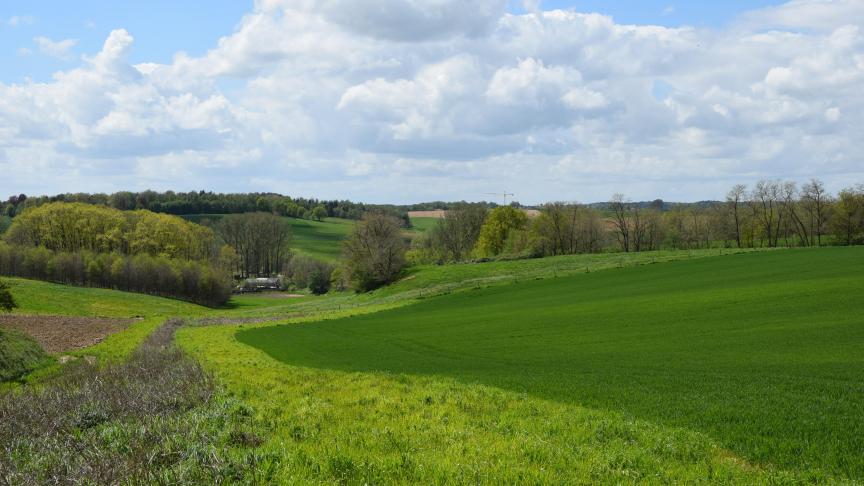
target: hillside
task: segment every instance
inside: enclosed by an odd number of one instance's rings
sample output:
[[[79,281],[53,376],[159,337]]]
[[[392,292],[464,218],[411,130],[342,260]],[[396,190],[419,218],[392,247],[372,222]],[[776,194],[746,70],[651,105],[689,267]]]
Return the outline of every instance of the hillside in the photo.
[[[483,384],[555,402],[619,413],[649,422],[705,434],[748,462],[816,478],[864,478],[863,422],[855,419],[864,405],[861,344],[864,334],[857,305],[864,265],[864,248],[847,248],[759,253],[637,267],[460,293],[377,314],[300,326],[265,327],[238,333],[237,338],[295,369],[362,377],[407,375],[414,380],[453,380],[467,384]]]
[[[290,247],[293,252],[325,261],[335,261],[341,256],[341,242],[347,235],[356,221],[336,218],[327,218],[323,221],[316,221],[296,218],[282,217],[291,226],[292,234]],[[207,225],[217,223],[225,215],[215,214],[182,215],[182,217],[190,221]]]

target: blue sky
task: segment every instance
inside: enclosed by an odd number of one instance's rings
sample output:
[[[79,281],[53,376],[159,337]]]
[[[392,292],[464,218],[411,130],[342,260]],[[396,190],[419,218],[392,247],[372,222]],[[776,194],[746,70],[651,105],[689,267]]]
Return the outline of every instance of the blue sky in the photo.
[[[163,190],[270,191],[309,197],[344,198],[373,202],[480,199],[483,193],[508,189],[526,204],[552,200],[599,201],[619,191],[634,199],[697,200],[722,198],[731,185],[778,178],[803,182],[819,176],[832,191],[864,181],[864,147],[859,142],[864,115],[864,3],[860,0],[736,0],[719,2],[559,0],[199,0],[142,2],[5,0],[0,5],[0,194],[159,189]]]

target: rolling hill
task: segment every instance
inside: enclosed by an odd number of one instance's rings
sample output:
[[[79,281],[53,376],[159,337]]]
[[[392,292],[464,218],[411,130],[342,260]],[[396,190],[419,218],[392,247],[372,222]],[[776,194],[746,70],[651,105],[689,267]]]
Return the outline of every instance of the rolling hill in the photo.
[[[860,311],[864,248],[843,248],[757,253],[636,267],[464,292],[381,313],[305,325],[273,326],[239,332],[236,338],[291,366],[343,373],[381,373],[456,380],[461,383],[487,385],[552,401],[619,413],[636,419],[704,434],[753,464],[797,473],[818,481],[827,477],[864,478],[864,421],[860,420],[864,402],[864,325]]]

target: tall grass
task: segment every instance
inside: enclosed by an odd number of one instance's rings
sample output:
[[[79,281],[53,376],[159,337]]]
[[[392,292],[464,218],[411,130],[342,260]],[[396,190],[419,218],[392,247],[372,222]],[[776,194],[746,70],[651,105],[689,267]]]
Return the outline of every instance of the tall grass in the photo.
[[[182,321],[171,320],[150,335],[126,362],[100,367],[82,359],[68,365],[38,386],[30,386],[0,395],[0,484],[35,484],[208,483],[261,479],[256,468],[261,460],[255,449],[260,440],[248,408],[221,395],[209,375],[172,343],[174,332]]]

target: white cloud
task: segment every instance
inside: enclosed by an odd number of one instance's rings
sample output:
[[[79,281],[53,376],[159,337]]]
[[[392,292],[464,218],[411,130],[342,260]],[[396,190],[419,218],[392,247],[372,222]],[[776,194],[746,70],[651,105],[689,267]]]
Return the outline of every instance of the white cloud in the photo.
[[[34,17],[24,15],[26,16],[12,16],[7,19],[0,19],[0,25],[6,25],[10,27],[16,27],[24,25],[32,25],[35,21]]]
[[[40,52],[46,55],[62,59],[70,59],[70,50],[78,43],[78,39],[66,39],[58,41],[54,41],[48,37],[40,36],[33,39],[35,44]]]
[[[123,28],[111,32],[100,51],[83,57],[80,66],[56,73],[49,83],[0,84],[0,169],[17,177],[0,179],[0,193],[159,188],[163,189],[270,190],[319,197],[349,197],[374,201],[481,198],[490,188],[511,187],[525,203],[552,199],[600,200],[619,190],[634,198],[699,199],[722,196],[726,186],[763,177],[821,177],[838,186],[862,175],[863,149],[858,142],[864,115],[864,38],[859,1],[800,0],[745,14],[726,30],[616,24],[609,16],[571,11],[544,11],[528,1],[525,15],[506,14],[503,0],[359,0],[258,0],[236,29],[201,57],[178,53],[170,63],[128,63],[134,40]],[[657,99],[657,85],[668,86]]]

